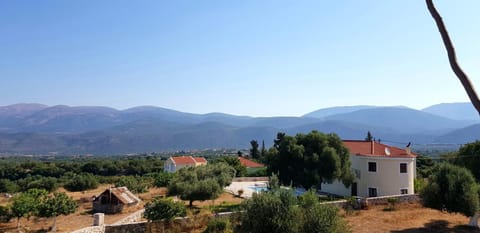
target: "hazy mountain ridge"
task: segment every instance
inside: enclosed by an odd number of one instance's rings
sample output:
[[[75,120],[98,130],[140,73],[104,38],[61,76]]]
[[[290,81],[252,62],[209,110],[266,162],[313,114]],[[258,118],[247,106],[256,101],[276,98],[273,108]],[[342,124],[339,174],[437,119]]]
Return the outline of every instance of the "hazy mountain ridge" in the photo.
[[[378,139],[405,142],[411,141],[415,143],[449,142],[462,143],[480,138],[478,126],[470,124],[475,121],[456,120],[422,111],[401,107],[356,106],[321,109],[313,112],[321,113],[317,119],[311,113],[301,117],[260,117],[238,116],[221,113],[198,114],[188,113],[152,106],[144,106],[121,110],[105,107],[72,107],[61,105],[50,107],[38,104],[18,104],[0,108],[0,153],[22,153],[43,154],[50,153],[73,154],[117,154],[213,148],[248,148],[250,140],[264,141],[267,146],[271,145],[278,131],[290,134],[305,133],[315,129],[327,133],[335,133],[346,139],[363,139],[369,130]]]

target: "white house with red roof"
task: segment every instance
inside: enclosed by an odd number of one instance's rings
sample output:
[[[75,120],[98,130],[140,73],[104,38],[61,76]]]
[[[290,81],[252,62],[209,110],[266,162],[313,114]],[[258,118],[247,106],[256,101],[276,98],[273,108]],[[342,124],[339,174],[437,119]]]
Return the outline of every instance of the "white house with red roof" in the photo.
[[[175,172],[180,169],[186,167],[194,167],[207,164],[207,160],[203,157],[183,156],[178,156],[174,157],[171,157],[165,161],[164,166],[164,171],[167,172]]]
[[[385,196],[405,194],[414,194],[414,180],[416,176],[416,154],[411,152],[409,147],[402,149],[384,144],[374,141],[344,140],[343,142],[350,152],[351,167],[354,172],[355,180],[353,184],[348,188],[339,181],[335,181],[331,184],[323,183],[320,191],[343,196],[361,196],[366,197]]]

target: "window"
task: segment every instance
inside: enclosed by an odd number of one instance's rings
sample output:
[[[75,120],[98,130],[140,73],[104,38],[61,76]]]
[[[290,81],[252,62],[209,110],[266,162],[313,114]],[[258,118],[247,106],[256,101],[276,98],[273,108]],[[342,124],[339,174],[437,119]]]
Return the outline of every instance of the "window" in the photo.
[[[405,163],[400,163],[400,173],[407,173],[407,164]]]
[[[377,168],[376,166],[376,162],[368,162],[368,171],[371,172],[376,172]]]
[[[402,195],[404,194],[408,194],[408,189],[402,189],[400,190]]]
[[[370,197],[377,197],[377,189],[375,188],[368,188],[369,196]]]

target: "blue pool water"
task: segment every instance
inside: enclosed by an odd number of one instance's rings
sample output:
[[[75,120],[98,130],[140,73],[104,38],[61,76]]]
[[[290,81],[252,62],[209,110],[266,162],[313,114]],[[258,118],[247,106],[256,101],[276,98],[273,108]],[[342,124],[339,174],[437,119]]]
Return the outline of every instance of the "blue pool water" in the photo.
[[[260,192],[264,192],[268,190],[268,188],[264,186],[249,186],[248,188],[252,189],[253,190],[258,193]]]

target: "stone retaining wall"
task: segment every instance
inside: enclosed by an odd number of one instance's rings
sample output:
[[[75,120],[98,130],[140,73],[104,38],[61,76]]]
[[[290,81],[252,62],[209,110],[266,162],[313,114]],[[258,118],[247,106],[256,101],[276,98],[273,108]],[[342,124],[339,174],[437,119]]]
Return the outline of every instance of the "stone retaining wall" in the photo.
[[[92,226],[90,227],[83,228],[72,232],[70,233],[104,233],[105,231],[104,226]]]
[[[142,210],[137,211],[134,213],[110,225],[118,225],[130,223],[138,222],[142,220],[143,218],[143,214],[145,211],[145,209],[140,209]]]

